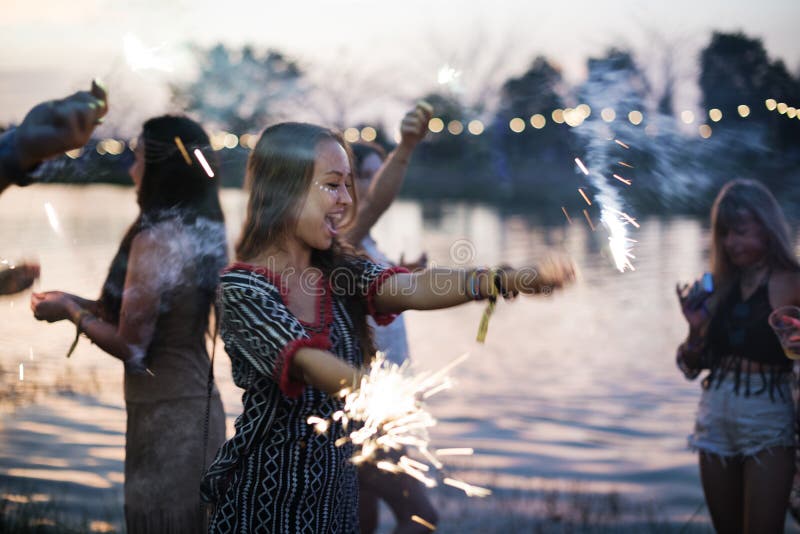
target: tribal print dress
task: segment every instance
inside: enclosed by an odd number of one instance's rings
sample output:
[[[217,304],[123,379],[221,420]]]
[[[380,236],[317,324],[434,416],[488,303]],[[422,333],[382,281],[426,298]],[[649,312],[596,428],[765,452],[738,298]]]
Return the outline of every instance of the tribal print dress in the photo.
[[[329,418],[342,407],[341,400],[290,378],[289,371],[291,360],[300,348],[307,347],[328,350],[354,367],[362,366],[363,356],[342,296],[335,295],[326,279],[318,286],[317,319],[312,325],[295,317],[287,307],[289,296],[278,275],[265,269],[245,264],[233,264],[222,274],[219,297],[222,309],[220,334],[232,362],[233,380],[243,390],[243,413],[237,418],[235,435],[220,448],[202,483],[202,497],[215,505],[209,531],[213,533],[358,533],[358,495],[356,469],[350,461],[353,451],[349,445],[337,447],[334,442],[345,434],[340,423],[332,421],[327,433],[319,434],[307,421],[310,416]],[[366,260],[351,265],[353,288],[359,298],[366,299],[367,309],[373,313],[372,298],[380,285],[400,269],[387,269]],[[388,324],[395,316],[370,314],[380,323]]]

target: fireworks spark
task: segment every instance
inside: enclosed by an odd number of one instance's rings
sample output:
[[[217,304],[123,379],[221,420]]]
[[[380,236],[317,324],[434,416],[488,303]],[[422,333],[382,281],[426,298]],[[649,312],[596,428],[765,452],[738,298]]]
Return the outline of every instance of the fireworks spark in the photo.
[[[576,157],[574,161],[583,173],[588,176],[589,172],[587,168],[584,164],[580,159]]]
[[[435,525],[432,524],[423,518],[417,515],[412,515],[411,520],[426,527],[427,528],[432,531],[435,531],[436,529]]]
[[[614,139],[615,143],[616,143],[626,149],[627,149],[631,148],[629,146],[618,139]]]
[[[44,207],[50,225],[54,232],[60,235],[61,233],[61,229],[58,217],[56,212],[51,203],[45,201]]]
[[[602,210],[601,220],[608,229],[610,235],[609,240],[610,249],[617,269],[621,272],[625,272],[626,269],[635,270],[630,260],[636,257],[631,254],[632,245],[635,241],[627,237],[627,233],[626,224],[633,224],[638,227],[639,225],[632,218],[621,212],[607,208]]]
[[[624,183],[629,186],[632,184],[631,180],[623,178],[623,177],[617,174],[613,174],[612,176],[616,179]]]
[[[205,171],[209,178],[214,178],[214,173],[202,152],[199,148],[195,148],[193,152],[195,156]]]
[[[631,165],[623,161],[619,161],[618,164],[625,167],[632,169],[634,169],[635,168]]]
[[[156,70],[164,72],[172,72],[173,68],[166,59],[157,55],[157,53],[161,47],[151,48],[146,47],[135,35],[129,33],[124,36],[123,41],[124,52],[126,60],[131,69],[135,72],[143,70]]]
[[[592,204],[588,197],[585,193],[580,187],[578,190],[581,195],[588,205],[591,206]]]
[[[586,209],[583,209],[583,213],[593,233],[596,229]]]
[[[569,224],[572,224],[572,221],[565,207],[563,205],[561,208]]]
[[[337,447],[349,442],[355,446],[355,452],[351,460],[356,465],[366,462],[373,462],[379,469],[392,473],[402,473],[412,477],[429,487],[437,486],[437,476],[430,471],[444,468],[438,455],[472,454],[472,448],[447,449],[434,452],[429,449],[428,429],[436,425],[436,419],[425,409],[424,400],[439,392],[452,387],[452,382],[447,373],[467,358],[465,354],[434,373],[427,372],[412,376],[407,365],[399,366],[387,361],[383,353],[378,352],[368,371],[362,377],[357,388],[345,388],[339,394],[344,400],[343,408],[332,415],[331,420],[341,422],[345,431],[353,422],[355,429],[336,441]],[[442,482],[463,490],[467,495],[484,496],[491,494],[490,490],[445,477]],[[307,421],[318,432],[328,431],[330,421],[312,415]],[[414,450],[423,461],[409,457],[408,452]],[[393,451],[402,453],[398,460],[388,454]]]
[[[439,68],[437,75],[437,80],[440,85],[447,86],[451,91],[456,92],[460,89],[459,82],[462,72],[453,67],[448,64],[446,64]]]

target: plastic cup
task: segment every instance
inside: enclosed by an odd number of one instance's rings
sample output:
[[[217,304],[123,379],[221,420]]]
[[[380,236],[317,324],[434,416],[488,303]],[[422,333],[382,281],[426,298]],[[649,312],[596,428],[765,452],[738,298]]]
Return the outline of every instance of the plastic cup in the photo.
[[[800,360],[800,308],[793,306],[783,306],[773,311],[769,317],[769,323],[779,340],[786,356],[793,360]]]

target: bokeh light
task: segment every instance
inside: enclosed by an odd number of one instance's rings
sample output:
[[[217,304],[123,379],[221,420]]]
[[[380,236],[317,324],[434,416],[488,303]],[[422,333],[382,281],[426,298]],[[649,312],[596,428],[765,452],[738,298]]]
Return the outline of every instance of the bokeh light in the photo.
[[[442,119],[437,117],[429,119],[428,127],[431,132],[436,133],[441,132],[444,128],[444,123]]]
[[[615,111],[611,108],[608,108],[608,107],[601,110],[601,118],[606,122],[612,122],[616,119],[616,115]]]
[[[476,135],[481,135],[484,131],[484,124],[479,120],[476,119],[469,122],[468,126],[468,130],[471,134]]]
[[[530,124],[536,129],[541,129],[546,125],[546,121],[545,117],[541,114],[534,114],[530,119]]]
[[[629,122],[634,125],[638,125],[642,123],[644,117],[641,111],[636,110],[632,110],[634,111],[629,112],[628,117]]]
[[[455,120],[451,120],[447,126],[448,131],[453,135],[459,135],[464,131],[464,127],[461,121]]]

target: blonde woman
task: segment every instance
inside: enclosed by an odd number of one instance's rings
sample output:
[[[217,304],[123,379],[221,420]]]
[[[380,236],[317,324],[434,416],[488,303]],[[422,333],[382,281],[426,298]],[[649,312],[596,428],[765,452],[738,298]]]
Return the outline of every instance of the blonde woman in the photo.
[[[703,390],[694,431],[689,444],[699,452],[700,473],[706,501],[715,529],[719,532],[782,532],[794,470],[794,408],[791,396],[791,365],[768,323],[768,316],[773,309],[786,305],[800,305],[800,266],[794,253],[786,220],[773,195],[760,183],[738,180],[727,183],[719,192],[712,209],[711,269],[716,287],[710,298],[701,303],[684,287],[678,287],[678,294],[689,329],[688,339],[678,348],[677,363],[689,380],[697,377],[703,369],[709,371],[702,382]]]

